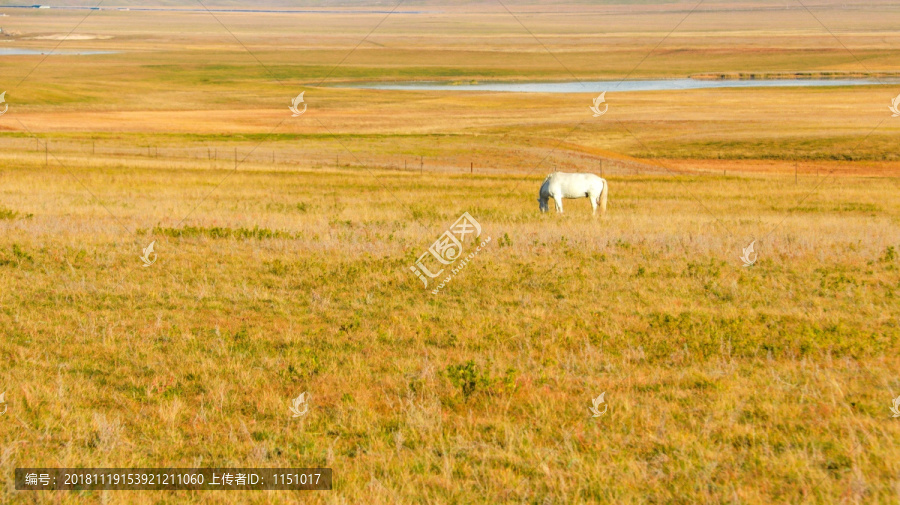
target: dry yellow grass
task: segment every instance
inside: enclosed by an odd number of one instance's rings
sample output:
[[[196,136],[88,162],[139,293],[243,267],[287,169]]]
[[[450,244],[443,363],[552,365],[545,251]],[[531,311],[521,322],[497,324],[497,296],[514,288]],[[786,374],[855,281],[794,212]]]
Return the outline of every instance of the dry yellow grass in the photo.
[[[5,169],[3,202],[26,216],[3,221],[3,375],[10,411],[3,424],[7,476],[15,465],[79,466],[333,466],[336,491],[316,494],[311,500],[387,503],[415,501],[655,501],[829,502],[841,496],[876,502],[893,501],[898,425],[890,419],[890,400],[896,393],[898,258],[898,216],[896,179],[842,178],[790,212],[810,183],[797,187],[769,177],[613,178],[609,219],[591,220],[584,200],[567,202],[567,216],[540,216],[531,194],[540,180],[531,176],[517,191],[515,178],[351,172],[240,172],[147,168],[124,172],[78,167],[78,177],[94,194],[90,198],[63,170],[31,167]],[[493,243],[435,298],[407,271],[410,264],[464,210],[477,218]],[[786,217],[775,234],[757,243],[760,260],[745,270],[738,257],[747,237],[760,237]],[[290,398],[309,390],[313,410],[301,421],[290,419]],[[447,371],[474,362],[471,395]],[[610,412],[599,420],[589,417],[590,399],[605,391]],[[257,227],[274,232],[276,238],[215,238]],[[154,239],[160,260],[144,269],[137,256]],[[118,500],[152,503],[165,495],[131,492]],[[237,499],[263,503],[290,497],[249,493]],[[170,236],[172,228],[193,230],[197,236]],[[204,201],[201,197],[226,176],[225,183]],[[199,493],[192,500],[219,499]]]
[[[7,476],[2,503],[896,503],[900,428],[889,407],[900,392],[897,352],[900,335],[900,212],[893,121],[882,124],[891,93],[883,87],[609,94],[610,114],[571,131],[588,114],[586,96],[411,93],[311,88],[307,115],[284,122],[292,91],[323,77],[380,18],[376,16],[223,16],[223,20],[285,84],[280,86],[207,15],[97,13],[78,32],[114,37],[65,47],[120,48],[127,53],[98,57],[49,59],[8,96],[12,112],[0,118],[0,381],[8,409],[0,418],[0,472]],[[506,13],[487,3],[421,17],[393,17],[333,75],[333,79],[474,78],[570,78]],[[708,71],[850,69],[858,65],[801,10],[775,15],[750,2],[748,11],[698,12],[634,76],[665,76]],[[30,493],[13,490],[12,471],[20,467],[330,466],[336,472],[333,492],[156,492]],[[632,7],[561,6],[554,14],[528,14],[522,18],[579,77],[621,77],[684,15],[684,4]],[[492,241],[437,297],[425,290],[408,268],[464,211],[472,214]],[[566,201],[565,215],[540,215],[535,197],[542,177],[554,167],[597,172],[601,159],[611,186],[609,215],[592,220],[587,201]],[[884,8],[842,11],[832,3],[816,10],[870,66],[894,69],[897,51]],[[20,45],[48,44],[23,38],[65,33],[83,14],[18,11],[13,21]],[[38,62],[34,56],[0,60],[13,85]],[[305,390],[311,395],[309,415],[292,419],[290,400]],[[759,259],[747,269],[738,256],[753,239]],[[609,411],[592,419],[591,400],[604,392]],[[152,240],[159,260],[145,268],[138,257]]]

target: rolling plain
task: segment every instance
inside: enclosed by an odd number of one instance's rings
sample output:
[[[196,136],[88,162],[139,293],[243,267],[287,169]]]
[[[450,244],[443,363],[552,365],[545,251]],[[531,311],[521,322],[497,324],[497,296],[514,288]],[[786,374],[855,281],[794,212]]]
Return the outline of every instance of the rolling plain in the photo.
[[[0,502],[31,503],[896,503],[900,494],[900,419],[892,418],[892,400],[900,394],[900,161],[897,149],[900,121],[888,110],[900,84],[616,92],[617,80],[679,78],[712,73],[836,72],[868,75],[900,71],[895,4],[748,2],[709,3],[405,5],[334,7],[327,12],[253,13],[149,11],[0,9],[0,47],[35,48],[45,55],[0,55],[0,88],[10,109],[0,117],[0,383],[8,409],[0,418]],[[15,467],[333,467],[334,490],[312,492],[23,492],[13,487]],[[409,271],[414,262],[466,211],[491,243],[435,296]],[[598,93],[523,93],[392,91],[351,87],[372,82],[598,81],[609,80],[608,113],[594,118],[588,108]],[[553,170],[602,173],[611,186],[608,214],[592,219],[586,200],[566,200],[564,214],[539,214],[536,198],[542,179]],[[292,418],[291,399],[308,392],[309,414]],[[294,118],[287,106],[302,91],[307,111]],[[589,406],[603,392],[607,411],[593,418]],[[150,242],[155,246],[149,267],[140,259]],[[740,259],[752,241],[752,266]]]

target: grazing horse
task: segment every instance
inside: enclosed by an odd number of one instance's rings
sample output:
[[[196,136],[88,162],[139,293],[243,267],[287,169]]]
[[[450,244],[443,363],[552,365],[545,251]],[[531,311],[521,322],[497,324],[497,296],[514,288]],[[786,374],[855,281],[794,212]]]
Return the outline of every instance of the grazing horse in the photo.
[[[601,211],[601,216],[605,214],[608,196],[608,184],[606,180],[589,173],[570,173],[556,172],[547,176],[541,187],[538,200],[541,212],[549,211],[548,199],[554,198],[557,212],[563,213],[562,199],[567,198],[571,199],[576,198],[588,197],[591,202],[594,216],[599,203]]]

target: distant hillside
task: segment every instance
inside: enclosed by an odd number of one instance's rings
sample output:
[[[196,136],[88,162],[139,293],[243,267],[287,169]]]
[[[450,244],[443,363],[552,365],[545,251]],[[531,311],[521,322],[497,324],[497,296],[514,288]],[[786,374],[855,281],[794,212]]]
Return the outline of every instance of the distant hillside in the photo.
[[[203,0],[203,4],[208,8],[258,9],[263,8],[324,8],[345,7],[392,8],[400,3],[400,7],[425,6],[438,7],[442,6],[497,5],[497,0],[403,0],[401,4],[399,0],[261,0],[257,1],[239,0]],[[508,6],[588,5],[596,6],[601,5],[615,6],[630,5],[638,6],[659,5],[674,6],[688,10],[697,6],[697,2],[690,0],[511,0],[503,2]],[[785,0],[710,0],[703,2],[700,10],[710,10],[739,8],[785,8]],[[175,7],[196,8],[201,5],[195,0],[158,0],[150,2],[143,0],[106,0],[101,4],[106,7]],[[44,0],[48,5],[61,6],[96,6],[101,0]],[[849,5],[843,0],[813,0],[806,5],[810,8],[837,7]],[[14,0],[3,2],[10,5],[30,5],[41,1]],[[893,5],[891,0],[873,0],[865,4],[870,7],[878,5]],[[800,8],[799,4],[793,7]]]
[[[324,8],[345,6],[360,7],[392,7],[398,4],[398,0],[263,0],[259,1],[237,0],[203,0],[206,7],[220,7],[253,9],[270,7],[287,8],[295,7],[299,8],[320,7]],[[507,5],[587,4],[594,5],[667,5],[683,3],[687,6],[689,2],[672,0],[516,0],[503,2]],[[158,0],[151,2],[143,0],[105,0],[102,5],[107,7],[126,6],[152,7],[156,6],[175,7],[199,7],[197,0]],[[433,6],[460,6],[476,4],[497,4],[496,0],[404,0],[400,6],[428,5]],[[44,0],[48,5],[95,6],[100,0]],[[768,0],[746,0],[738,2],[710,2],[717,5],[739,4],[744,5],[757,5],[764,4],[783,5],[783,2]],[[5,3],[13,5],[28,5],[32,3],[41,3],[40,0],[31,2],[14,0]]]

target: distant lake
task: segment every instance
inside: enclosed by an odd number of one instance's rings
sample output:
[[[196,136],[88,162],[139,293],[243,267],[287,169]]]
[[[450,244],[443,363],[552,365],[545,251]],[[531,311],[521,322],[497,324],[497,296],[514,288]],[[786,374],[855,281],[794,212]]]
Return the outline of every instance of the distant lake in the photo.
[[[130,7],[100,6],[66,6],[42,5],[43,9],[70,10],[115,11],[139,11],[162,12],[202,12],[225,13],[266,13],[289,14],[348,14],[352,15],[361,14],[415,14],[438,13],[442,11],[382,9],[352,10],[299,9],[257,8],[190,8],[168,7],[163,6],[147,7],[134,6]],[[26,5],[12,5],[0,6],[0,8],[35,9],[34,4]]]
[[[115,51],[103,51],[81,50],[73,50],[49,49],[43,50],[37,49],[15,48],[4,48],[0,47],[0,56],[21,55],[38,55],[52,53],[52,55],[85,55],[108,54],[113,54],[118,53]]]
[[[537,83],[505,83],[497,82],[470,84],[453,84],[433,82],[391,83],[360,83],[339,85],[338,87],[347,87],[367,89],[450,91],[482,91],[536,93],[598,93],[606,91],[651,91],[719,88],[778,87],[850,86],[865,85],[879,85],[879,80],[862,78],[852,79],[791,79],[751,80],[709,80],[687,78],[683,79],[628,80],[624,81],[541,82]],[[900,84],[900,79],[888,79],[882,78],[880,83],[889,84]]]

